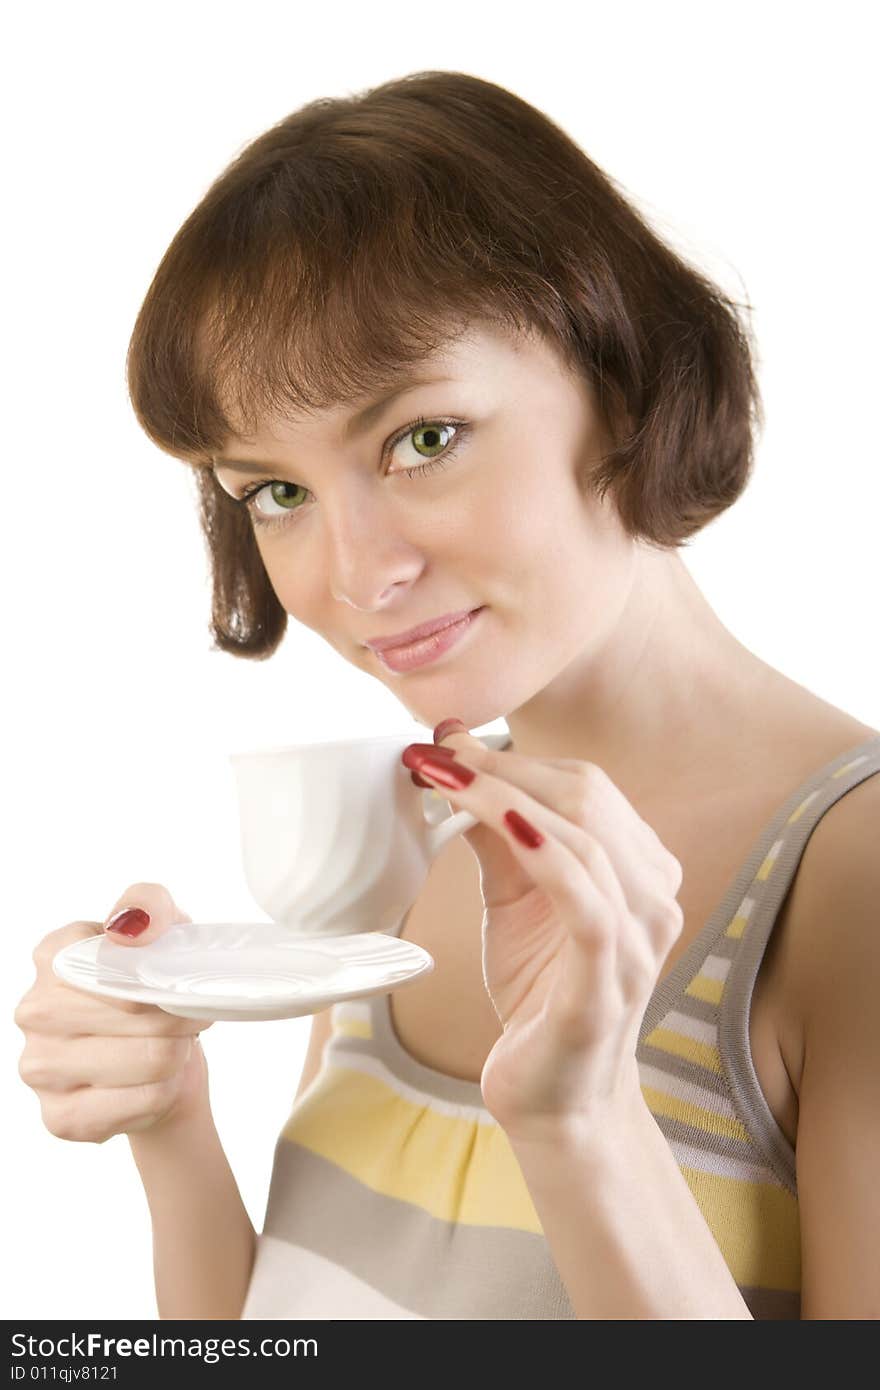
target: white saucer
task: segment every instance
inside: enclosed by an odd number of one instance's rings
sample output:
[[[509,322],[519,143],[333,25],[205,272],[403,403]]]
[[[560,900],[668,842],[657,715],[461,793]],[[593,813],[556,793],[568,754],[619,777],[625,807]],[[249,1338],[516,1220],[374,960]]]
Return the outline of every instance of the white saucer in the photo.
[[[70,944],[53,958],[53,971],[67,983],[92,994],[153,1004],[174,1015],[193,1019],[221,1021],[274,1020],[313,1014],[337,1002],[387,991],[434,968],[434,958],[420,946],[389,934],[370,932],[327,937],[298,934],[274,923],[176,923],[151,945],[124,948],[101,934]]]

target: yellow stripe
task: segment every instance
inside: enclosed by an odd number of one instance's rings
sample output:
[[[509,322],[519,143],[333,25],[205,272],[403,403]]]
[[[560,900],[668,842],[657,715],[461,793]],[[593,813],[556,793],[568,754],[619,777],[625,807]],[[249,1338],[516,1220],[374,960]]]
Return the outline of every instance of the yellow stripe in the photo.
[[[719,1051],[716,1046],[702,1043],[684,1035],[662,1027],[656,1027],[645,1039],[646,1043],[668,1053],[685,1059],[721,1075],[722,1071]]]
[[[715,1005],[719,1004],[724,990],[725,981],[702,975],[697,975],[687,987],[686,994]]]
[[[374,1191],[420,1207],[436,1217],[473,1226],[498,1226],[542,1234],[542,1227],[506,1135],[501,1128],[437,1112],[429,1106],[409,1102],[376,1077],[330,1065],[296,1104],[281,1136],[329,1160]],[[800,1235],[797,1199],[780,1186],[722,1176],[681,1165],[681,1171],[737,1284],[796,1292],[800,1287]],[[727,1130],[725,1119],[691,1105],[682,1111],[691,1124],[702,1115],[718,1134]],[[668,1114],[678,1113],[674,1099],[644,1087],[647,1103]]]
[[[760,867],[755,877],[758,881],[763,881],[767,879],[778,857],[779,851],[779,847],[774,847],[765,858]]]
[[[852,769],[864,761],[864,757],[861,757],[845,765],[832,774],[832,779],[837,779],[847,774]]]
[[[367,1038],[373,1038],[372,1027],[369,1018],[344,1017],[334,1021],[332,1036]]]
[[[676,1096],[643,1084],[641,1090],[647,1104],[652,1113],[679,1120],[715,1137],[727,1137],[740,1140],[752,1145],[752,1138],[740,1121],[699,1105],[685,1098]]]
[[[729,926],[726,930],[725,935],[730,938],[735,939],[741,938],[746,924],[748,920],[747,916],[738,913],[732,920]]]
[[[682,1172],[736,1282],[741,1285],[795,1291],[801,1288],[801,1249],[798,1204],[794,1196],[781,1187],[735,1179],[682,1167]]]
[[[376,1077],[330,1064],[295,1106],[281,1135],[332,1162],[375,1191],[421,1207],[437,1218],[473,1226],[496,1225],[536,1233],[543,1232],[535,1208],[506,1134],[501,1127],[438,1112],[429,1105],[410,1102]]]

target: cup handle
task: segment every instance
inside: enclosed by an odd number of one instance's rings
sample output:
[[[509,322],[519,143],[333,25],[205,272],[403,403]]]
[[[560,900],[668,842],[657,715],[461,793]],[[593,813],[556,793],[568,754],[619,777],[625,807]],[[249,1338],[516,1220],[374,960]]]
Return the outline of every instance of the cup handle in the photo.
[[[440,793],[424,791],[423,796],[423,813],[428,831],[428,839],[432,858],[455,836],[475,826],[479,822],[471,813],[464,811],[453,814],[444,814],[442,819],[437,819],[436,802],[442,799]],[[479,740],[491,748],[503,747],[509,739],[509,735],[501,734],[487,734]],[[435,805],[429,804],[428,797],[433,797]]]
[[[438,824],[428,827],[429,851],[433,859],[445,845],[455,836],[469,829],[478,824],[477,818],[467,811],[461,811],[447,817]]]

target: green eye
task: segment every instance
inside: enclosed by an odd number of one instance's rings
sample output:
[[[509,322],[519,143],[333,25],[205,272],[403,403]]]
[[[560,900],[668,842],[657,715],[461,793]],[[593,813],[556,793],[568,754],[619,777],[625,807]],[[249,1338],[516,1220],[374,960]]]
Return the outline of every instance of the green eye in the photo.
[[[293,493],[307,495],[308,490],[302,486],[285,480],[272,480],[258,483],[238,499],[247,509],[255,527],[269,527],[286,522],[287,517],[271,513],[267,515],[258,510],[256,504],[257,499],[263,492],[268,492],[273,503],[281,507],[289,515],[301,508],[301,503],[294,498],[277,495],[287,489]],[[296,501],[295,505],[285,505]]]
[[[420,435],[435,436],[437,440],[436,444],[428,444],[429,448],[434,447],[438,448],[441,452],[447,447],[440,437],[443,431],[448,430],[449,426],[441,423],[431,423],[420,426],[413,430],[409,431],[413,436]]]
[[[289,498],[283,499],[276,495],[276,490],[280,491],[285,488],[292,489],[294,493],[301,493],[305,494],[308,491],[300,485],[294,484],[284,481],[274,481],[267,485],[273,501],[279,505],[284,507],[285,501],[293,501]]]
[[[470,432],[470,424],[456,420],[431,420],[421,417],[412,422],[389,441],[387,450],[392,451],[409,436],[426,435],[429,441],[426,447],[439,451],[425,458],[425,462],[419,466],[399,470],[409,478],[422,477],[444,467]],[[237,500],[248,509],[255,529],[271,528],[288,524],[293,513],[303,510],[301,498],[297,498],[297,494],[308,495],[309,490],[288,480],[271,479],[258,482]],[[256,505],[257,499],[263,492],[268,492],[273,503],[282,509],[282,514],[260,512]],[[444,442],[443,434],[454,429],[454,440],[450,443]]]

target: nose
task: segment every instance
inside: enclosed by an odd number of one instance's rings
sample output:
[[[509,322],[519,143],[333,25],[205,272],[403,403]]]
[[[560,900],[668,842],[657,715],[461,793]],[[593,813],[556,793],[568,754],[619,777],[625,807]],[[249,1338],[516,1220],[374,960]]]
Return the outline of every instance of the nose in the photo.
[[[330,509],[325,505],[323,520],[325,530],[330,592],[334,599],[364,612],[377,611],[386,606],[397,596],[397,590],[412,584],[423,568],[424,558],[419,550],[402,531],[391,506],[367,498],[365,490],[338,501]]]

